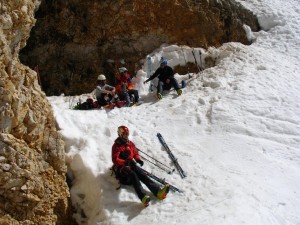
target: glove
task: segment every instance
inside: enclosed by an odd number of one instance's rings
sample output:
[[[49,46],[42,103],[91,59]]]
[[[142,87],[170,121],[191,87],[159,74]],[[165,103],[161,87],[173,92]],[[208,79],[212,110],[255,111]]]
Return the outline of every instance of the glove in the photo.
[[[136,164],[133,160],[126,160],[125,165],[128,166],[133,169],[135,168]]]
[[[119,156],[121,159],[125,160],[129,157],[130,153],[127,151],[122,151]]]
[[[137,160],[135,161],[141,165],[139,166],[143,166],[144,164],[145,163],[141,160]]]

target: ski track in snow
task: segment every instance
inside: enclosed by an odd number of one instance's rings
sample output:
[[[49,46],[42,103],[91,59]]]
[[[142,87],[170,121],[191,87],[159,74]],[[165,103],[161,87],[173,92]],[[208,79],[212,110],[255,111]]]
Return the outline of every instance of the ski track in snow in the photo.
[[[243,1],[238,1],[256,13],[265,30],[254,34],[256,40],[249,47],[238,43],[224,44],[221,48],[213,50],[222,56],[217,66],[206,70],[188,83],[183,95],[178,98],[173,90],[158,102],[153,93],[143,97],[144,104],[136,107],[107,110],[76,111],[67,109],[72,97],[49,97],[67,147],[67,161],[71,176],[75,178],[71,191],[73,203],[78,212],[74,215],[79,224],[182,224],[197,225],[201,224],[230,225],[234,224],[287,225],[300,225],[300,173],[300,103],[299,60],[300,40],[299,21],[300,7],[297,1],[290,0],[286,1]],[[111,158],[111,147],[116,137],[116,128],[122,124],[127,125],[131,132],[130,137],[139,148],[173,168],[172,162],[156,136],[159,131],[188,176],[182,180],[176,170],[172,175],[168,175],[145,161],[145,168],[179,188],[185,190],[184,194],[172,193],[162,202],[152,198],[151,206],[143,208],[131,187],[114,190],[119,184],[110,174]]]

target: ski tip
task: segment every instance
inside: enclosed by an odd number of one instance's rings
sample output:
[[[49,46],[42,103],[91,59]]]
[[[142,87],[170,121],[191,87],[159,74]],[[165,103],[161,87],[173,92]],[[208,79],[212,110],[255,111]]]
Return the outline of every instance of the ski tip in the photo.
[[[186,178],[187,176],[185,172],[181,174],[182,179]]]

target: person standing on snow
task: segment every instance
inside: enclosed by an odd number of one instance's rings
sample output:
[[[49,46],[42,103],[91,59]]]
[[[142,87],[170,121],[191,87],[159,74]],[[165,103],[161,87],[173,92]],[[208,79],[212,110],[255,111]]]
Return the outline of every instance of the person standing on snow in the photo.
[[[116,92],[118,95],[120,100],[125,100],[126,102],[126,106],[130,106],[130,102],[137,103],[139,100],[139,95],[137,90],[135,90],[133,85],[132,80],[129,73],[128,72],[127,68],[123,67],[119,68],[119,74],[117,74],[116,81]],[[133,100],[133,101],[131,100],[132,98]]]
[[[173,86],[179,96],[182,94],[182,90],[181,90],[179,85],[177,81],[174,77],[174,73],[173,69],[169,66],[167,64],[167,59],[166,59],[163,57],[161,57],[160,63],[160,67],[156,70],[154,74],[147,79],[144,83],[144,84],[152,80],[157,77],[158,77],[159,80],[157,88],[157,95],[158,99],[162,99],[162,94],[163,90],[170,90]]]
[[[133,142],[129,140],[129,129],[125,126],[120,126],[117,131],[118,137],[115,141],[112,147],[112,155],[113,169],[116,174],[116,178],[119,179],[120,183],[126,185],[133,185],[134,189],[139,198],[146,208],[149,204],[150,200],[150,196],[147,195],[141,184],[142,181],[148,188],[159,200],[165,199],[169,191],[169,184],[166,185],[161,188],[158,184],[151,180],[136,163],[140,164],[141,167],[144,164]]]
[[[113,98],[115,94],[115,89],[114,87],[107,84],[106,83],[106,79],[105,75],[102,74],[98,76],[97,81],[97,85],[95,93],[97,101],[100,106],[103,106],[110,105]]]

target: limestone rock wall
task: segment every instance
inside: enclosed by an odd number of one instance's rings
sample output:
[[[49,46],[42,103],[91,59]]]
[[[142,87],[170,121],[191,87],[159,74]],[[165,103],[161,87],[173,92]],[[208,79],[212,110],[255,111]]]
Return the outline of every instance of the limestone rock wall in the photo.
[[[256,17],[233,0],[123,0],[117,1],[105,0],[101,1],[89,0],[82,1],[74,0],[42,0],[41,7],[36,14],[37,24],[33,29],[27,47],[22,51],[21,60],[32,68],[39,64],[43,89],[47,95],[59,95],[63,93],[72,95],[91,92],[95,85],[95,79],[99,73],[105,73],[108,77],[111,84],[113,85],[115,69],[120,66],[120,60],[124,59],[126,67],[130,70],[131,74],[140,69],[142,63],[140,60],[163,44],[175,44],[206,48],[210,46],[218,47],[226,42],[235,41],[249,44],[242,24],[247,24],[254,32],[259,29]]]
[[[40,0],[0,0],[0,125],[0,224],[73,224],[64,222],[70,221],[69,194],[65,176],[66,170],[64,151],[64,143],[61,136],[58,132],[51,107],[37,81],[37,74],[19,61],[19,50],[25,46],[31,30],[35,23],[34,14],[40,4]]]

